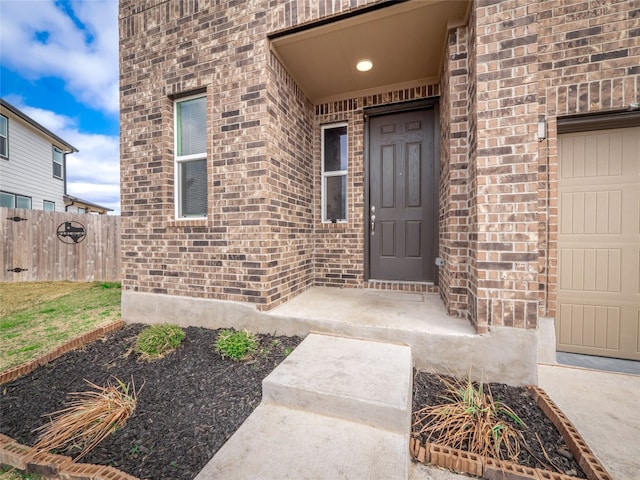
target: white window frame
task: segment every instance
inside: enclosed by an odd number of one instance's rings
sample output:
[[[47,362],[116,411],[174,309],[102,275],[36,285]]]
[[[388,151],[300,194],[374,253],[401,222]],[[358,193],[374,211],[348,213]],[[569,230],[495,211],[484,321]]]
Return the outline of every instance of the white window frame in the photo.
[[[339,122],[321,126],[321,196],[322,218],[322,223],[347,223],[349,206],[348,201],[348,193],[349,189],[348,182],[349,150],[348,141],[347,142],[347,170],[340,170],[328,172],[325,172],[325,130],[343,127],[347,127],[347,140],[348,140],[349,132],[348,122]],[[334,177],[337,176],[343,176],[346,178],[345,205],[345,219],[339,219],[334,222],[333,219],[327,219],[326,210],[326,181],[328,177]]]
[[[52,173],[54,178],[62,180],[64,179],[64,154],[63,150],[55,146],[52,146]],[[56,163],[60,165],[60,176],[55,175],[55,167]],[[61,158],[60,162],[56,162],[56,152],[60,153]]]
[[[5,151],[0,151],[0,157],[7,159],[8,159],[9,153],[9,140],[8,136],[9,126],[9,122],[8,117],[4,116],[5,115],[0,115],[0,120],[3,119],[5,128],[3,129],[6,131],[2,132],[0,129],[0,137],[4,138],[5,142]]]
[[[55,211],[55,202],[47,200],[43,200],[43,210],[46,211]],[[52,206],[51,210],[47,210],[46,205],[48,204]]]
[[[180,168],[182,163],[186,163],[192,161],[196,161],[207,160],[207,151],[201,153],[178,156],[178,104],[187,101],[202,98],[205,100],[205,109],[207,109],[207,97],[205,93],[200,93],[175,99],[173,112],[174,120],[174,184],[175,216],[177,220],[198,220],[207,219],[208,211],[201,215],[181,215],[182,205],[181,179]],[[209,203],[207,197],[207,211]],[[208,140],[207,143],[206,141],[208,151]],[[207,129],[207,124],[204,128]]]

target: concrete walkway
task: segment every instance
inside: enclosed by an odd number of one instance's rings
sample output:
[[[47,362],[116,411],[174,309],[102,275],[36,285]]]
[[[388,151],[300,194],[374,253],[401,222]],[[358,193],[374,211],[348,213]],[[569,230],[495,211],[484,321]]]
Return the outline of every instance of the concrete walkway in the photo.
[[[410,349],[405,346],[311,334],[263,382],[263,401],[199,474],[197,480],[221,479],[373,479],[407,479],[409,474],[409,438],[411,411],[412,359]]]
[[[572,422],[614,480],[637,480],[640,476],[640,376],[608,372],[556,365],[539,365],[539,384]]]

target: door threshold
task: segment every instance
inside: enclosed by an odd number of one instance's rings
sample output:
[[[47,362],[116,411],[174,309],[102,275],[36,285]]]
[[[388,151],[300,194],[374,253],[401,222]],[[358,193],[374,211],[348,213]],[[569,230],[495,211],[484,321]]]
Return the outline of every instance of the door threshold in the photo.
[[[367,288],[381,290],[391,290],[409,292],[434,293],[438,293],[440,288],[432,282],[405,281],[391,280],[379,280],[371,279],[364,282],[364,288]]]

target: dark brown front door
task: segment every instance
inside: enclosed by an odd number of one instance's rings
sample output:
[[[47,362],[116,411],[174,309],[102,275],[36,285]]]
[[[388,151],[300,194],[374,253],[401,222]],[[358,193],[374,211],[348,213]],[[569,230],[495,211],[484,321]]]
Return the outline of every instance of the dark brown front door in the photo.
[[[435,170],[434,128],[435,116],[433,109],[429,109],[371,117],[369,124],[369,244],[370,278],[380,280],[419,281],[435,281],[435,234],[438,197]]]

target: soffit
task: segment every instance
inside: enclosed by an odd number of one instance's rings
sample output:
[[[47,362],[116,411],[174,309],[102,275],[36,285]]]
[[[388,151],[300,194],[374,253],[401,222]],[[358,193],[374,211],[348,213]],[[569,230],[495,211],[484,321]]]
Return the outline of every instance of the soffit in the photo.
[[[445,45],[447,29],[465,22],[469,4],[468,0],[414,0],[397,4],[374,11],[273,39],[272,48],[310,100],[317,104],[331,99],[344,98],[355,92],[371,91],[385,86],[414,83],[421,80],[438,78]],[[355,68],[358,61],[365,58],[373,61],[373,68],[368,72],[360,72]]]

